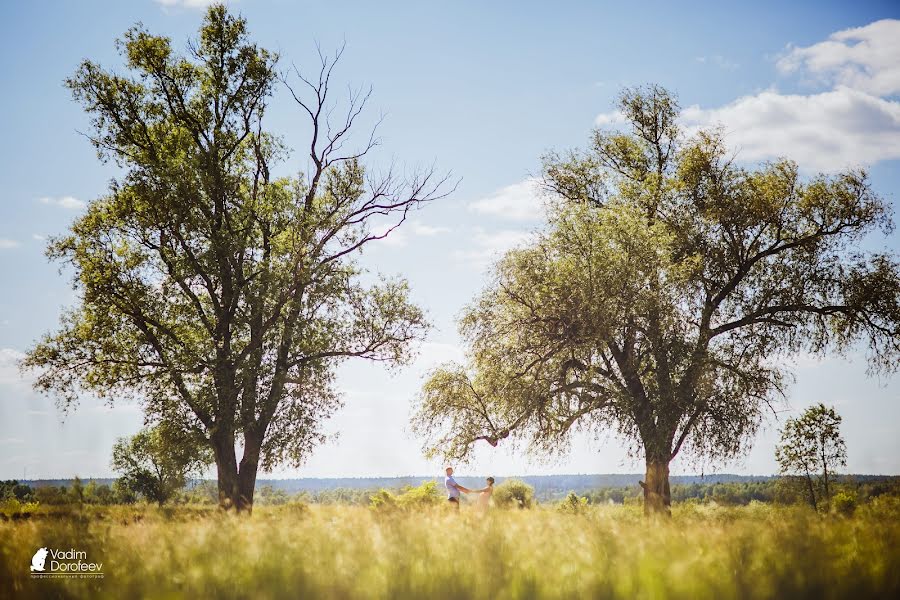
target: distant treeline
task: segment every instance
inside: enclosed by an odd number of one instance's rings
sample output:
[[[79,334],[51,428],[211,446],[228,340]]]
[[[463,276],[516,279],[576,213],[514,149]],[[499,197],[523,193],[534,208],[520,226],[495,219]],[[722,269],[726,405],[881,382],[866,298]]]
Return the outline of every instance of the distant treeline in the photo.
[[[405,477],[401,478],[353,478],[261,480],[257,488],[255,501],[261,504],[281,504],[290,502],[367,505],[382,490],[396,492],[435,480],[435,478]],[[798,494],[797,484],[789,478],[728,475],[675,476],[671,490],[673,502],[713,502],[730,505],[743,505],[752,501],[786,503],[796,502]],[[0,501],[14,499],[22,503],[33,502],[48,505],[75,503],[100,504],[126,504],[139,500],[136,496],[117,484],[115,479],[33,480],[0,482]],[[558,502],[573,493],[591,504],[641,502],[640,475],[554,475],[516,478],[534,488],[534,499],[540,503]],[[864,475],[845,475],[838,478],[838,486],[862,501],[884,494],[900,496],[900,476]],[[204,504],[217,502],[216,483],[210,480],[193,480],[177,496],[175,503]],[[461,477],[457,479],[465,487],[482,487],[483,479]],[[496,477],[498,485],[509,478]]]
[[[407,486],[417,486],[429,481],[443,482],[443,477],[413,476],[401,477],[335,478],[257,479],[260,486],[266,485],[291,493],[306,491],[311,492],[339,489],[397,489]],[[637,486],[644,474],[566,474],[539,476],[495,476],[497,483],[510,479],[520,480],[532,486],[537,493],[555,490],[583,492],[610,487]],[[746,482],[772,480],[773,476],[748,476],[729,474],[671,476],[672,484]],[[32,487],[53,486],[68,486],[74,479],[19,480]],[[463,485],[481,487],[489,473],[483,476],[459,476],[455,478]],[[112,485],[116,478],[80,478],[86,486],[89,482]],[[878,475],[859,475],[858,478],[887,477]],[[203,480],[192,480],[192,486]]]

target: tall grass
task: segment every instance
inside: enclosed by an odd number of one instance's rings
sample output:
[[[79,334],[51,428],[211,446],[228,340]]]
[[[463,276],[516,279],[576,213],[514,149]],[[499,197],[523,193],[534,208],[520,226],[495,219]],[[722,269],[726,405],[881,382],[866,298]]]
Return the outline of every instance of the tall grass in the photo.
[[[591,507],[573,514],[548,509],[495,511],[485,516],[466,506],[457,515],[443,506],[423,511],[375,511],[360,507],[259,507],[251,518],[237,518],[212,511],[115,508],[89,511],[78,518],[34,518],[0,523],[0,596],[84,598],[481,598],[900,598],[900,503],[894,498],[862,506],[853,517],[820,515],[804,509],[753,504],[742,508],[677,505],[670,520],[646,520],[636,507]],[[32,554],[41,546],[86,550],[90,560],[104,562],[105,579],[32,580],[28,569]]]

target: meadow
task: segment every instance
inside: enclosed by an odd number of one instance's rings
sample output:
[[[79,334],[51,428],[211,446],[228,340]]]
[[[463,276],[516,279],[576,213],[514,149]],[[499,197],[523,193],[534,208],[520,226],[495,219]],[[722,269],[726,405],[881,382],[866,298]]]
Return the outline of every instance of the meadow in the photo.
[[[485,516],[469,505],[456,514],[442,505],[414,510],[294,504],[256,507],[251,518],[224,514],[211,507],[85,506],[75,513],[41,513],[0,522],[0,597],[29,598],[392,598],[619,598],[678,599],[701,598],[900,598],[900,499],[885,496],[859,506],[853,515],[821,514],[800,506],[776,506],[756,502],[737,507],[687,503],[674,505],[671,518],[647,519],[637,505],[573,506],[567,511],[544,505],[528,510],[493,510]],[[40,547],[84,550],[90,560],[103,561],[104,579],[32,579],[28,568],[33,554]]]

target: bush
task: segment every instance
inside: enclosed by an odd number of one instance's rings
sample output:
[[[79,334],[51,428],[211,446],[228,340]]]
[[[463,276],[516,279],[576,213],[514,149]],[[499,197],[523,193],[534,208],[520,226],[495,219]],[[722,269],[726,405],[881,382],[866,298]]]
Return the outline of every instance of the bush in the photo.
[[[257,489],[255,495],[254,504],[276,506],[287,504],[290,500],[289,494],[281,489],[276,489],[269,485],[265,485]]]
[[[383,488],[371,496],[370,501],[371,508],[382,511],[395,509],[412,510],[435,506],[441,502],[441,497],[438,492],[435,481],[430,481],[416,487],[405,486],[398,495]]]
[[[584,512],[588,505],[588,498],[584,497],[580,497],[573,491],[567,495],[565,499],[560,502],[557,507],[560,512],[572,514],[579,514]]]
[[[393,493],[385,489],[381,489],[370,497],[370,507],[375,510],[384,511],[392,510],[397,508],[397,498]]]
[[[496,506],[502,508],[509,508],[516,507],[520,509],[531,508],[534,502],[534,488],[520,480],[514,479],[508,479],[495,487],[493,494],[493,499]]]
[[[838,514],[849,516],[855,512],[858,504],[856,495],[852,493],[844,491],[840,491],[833,496],[831,503],[833,511]]]
[[[408,486],[404,488],[402,493],[397,498],[397,503],[401,508],[412,509],[434,506],[441,503],[442,498],[438,492],[435,481],[430,481],[416,487]]]
[[[15,498],[9,498],[0,502],[0,516],[13,519],[30,517],[38,508],[37,502],[23,502]]]

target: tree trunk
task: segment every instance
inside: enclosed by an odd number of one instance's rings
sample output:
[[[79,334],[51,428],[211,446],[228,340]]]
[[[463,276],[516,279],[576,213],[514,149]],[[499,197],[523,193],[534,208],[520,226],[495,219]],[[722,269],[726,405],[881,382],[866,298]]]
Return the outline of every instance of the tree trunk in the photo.
[[[663,514],[667,515],[670,513],[671,497],[669,479],[669,464],[667,460],[648,457],[646,461],[646,468],[645,481],[640,482],[644,492],[644,510],[646,515],[657,514]]]
[[[212,441],[217,470],[217,482],[220,508],[227,510],[234,508],[237,510],[241,509],[238,471],[234,446],[234,436],[218,433],[212,436]]]
[[[244,436],[244,454],[238,466],[234,445],[234,436],[222,433],[212,435],[212,440],[217,469],[218,481],[219,502],[220,508],[227,510],[234,509],[239,513],[251,514],[261,448],[261,441],[258,436],[245,431]]]
[[[244,454],[240,463],[240,469],[238,475],[238,494],[236,500],[238,511],[243,512],[252,513],[253,502],[256,479],[258,471],[260,448],[260,444],[256,437],[248,432],[246,432],[244,438],[245,445]]]
[[[818,510],[817,504],[816,497],[813,485],[812,478],[808,471],[806,473],[806,478],[810,500],[811,506],[815,509],[813,510]]]

